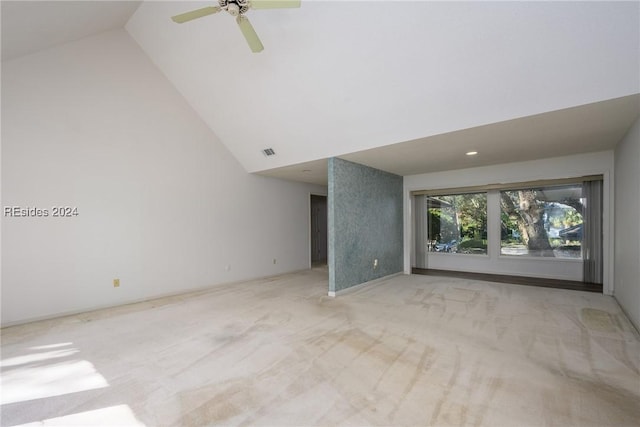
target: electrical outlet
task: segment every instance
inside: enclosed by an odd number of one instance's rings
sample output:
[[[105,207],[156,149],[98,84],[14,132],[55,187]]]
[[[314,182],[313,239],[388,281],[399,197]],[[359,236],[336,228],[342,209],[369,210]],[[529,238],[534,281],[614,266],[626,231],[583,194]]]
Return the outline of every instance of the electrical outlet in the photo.
[[[376,269],[378,268],[378,259],[374,259],[373,264],[373,268]]]
[[[116,278],[117,279],[113,279],[113,286],[115,287],[119,287],[120,285],[120,279]]]
[[[228,271],[227,272],[231,270],[231,266],[230,264],[226,264],[224,269],[226,270],[224,271]]]

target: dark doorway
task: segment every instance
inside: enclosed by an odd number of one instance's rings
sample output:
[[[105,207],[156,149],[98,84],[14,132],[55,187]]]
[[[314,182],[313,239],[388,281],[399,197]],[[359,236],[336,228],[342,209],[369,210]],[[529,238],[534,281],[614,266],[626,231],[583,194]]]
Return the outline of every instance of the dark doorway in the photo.
[[[327,217],[327,196],[311,195],[310,203],[311,209],[311,262],[312,266],[321,265],[325,265],[327,262],[327,238],[328,234]]]

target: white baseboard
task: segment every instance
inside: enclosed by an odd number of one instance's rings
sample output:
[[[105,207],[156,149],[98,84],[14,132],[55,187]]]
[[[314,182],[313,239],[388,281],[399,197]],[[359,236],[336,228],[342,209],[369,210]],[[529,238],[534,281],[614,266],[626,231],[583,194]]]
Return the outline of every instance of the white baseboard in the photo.
[[[93,312],[103,310],[116,308],[131,305],[146,303],[165,298],[182,296],[187,297],[191,294],[212,291],[217,287],[263,280],[275,278],[310,270],[305,268],[276,274],[272,275],[221,282],[203,286],[189,288],[150,295],[144,297],[91,306],[78,309],[57,312],[41,316],[36,316],[22,319],[15,321],[11,321],[0,323],[0,329],[36,322],[64,318]]]
[[[400,275],[405,275],[404,271],[396,273],[379,278],[369,281],[365,282],[343,289],[336,291],[329,291],[328,294],[329,297],[334,297],[359,290],[366,286],[373,285]]]

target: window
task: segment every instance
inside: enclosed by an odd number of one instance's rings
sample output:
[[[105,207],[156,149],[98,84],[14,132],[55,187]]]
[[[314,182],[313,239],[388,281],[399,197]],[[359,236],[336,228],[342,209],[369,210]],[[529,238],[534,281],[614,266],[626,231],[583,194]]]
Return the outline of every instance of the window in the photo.
[[[426,229],[427,239],[427,252],[478,254],[487,254],[487,193],[481,193],[467,194],[432,196],[425,196],[427,225]]]
[[[579,177],[543,180],[514,183],[502,183],[434,190],[425,189],[412,192],[413,237],[412,266],[419,269],[474,271],[482,272],[554,277],[597,284],[603,283],[604,235],[602,223],[604,194],[601,174]],[[439,254],[461,254],[483,255],[472,257],[442,256]]]
[[[583,225],[583,212],[586,206],[585,200],[583,196],[582,183],[573,185],[500,191],[501,215],[501,255],[520,256],[533,256],[563,258],[582,258]]]

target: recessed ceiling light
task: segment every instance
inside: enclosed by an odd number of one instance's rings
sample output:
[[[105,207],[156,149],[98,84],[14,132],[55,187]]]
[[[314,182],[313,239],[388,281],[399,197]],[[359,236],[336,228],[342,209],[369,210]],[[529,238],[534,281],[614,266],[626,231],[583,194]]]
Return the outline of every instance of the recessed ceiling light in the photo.
[[[470,151],[465,154],[468,156],[473,156],[478,154],[478,152],[476,151]]]
[[[305,169],[301,171],[304,173],[308,173],[313,172],[309,169]]]

